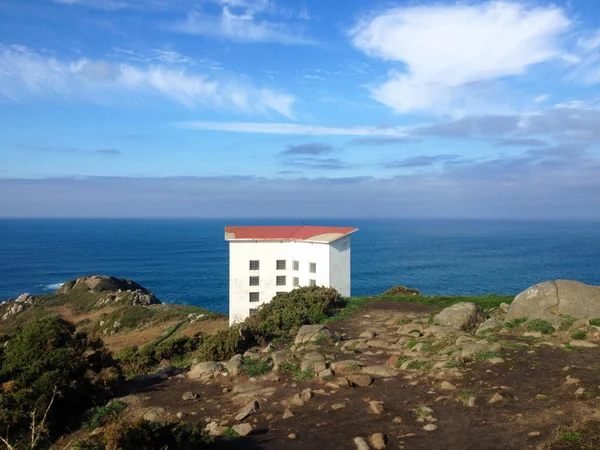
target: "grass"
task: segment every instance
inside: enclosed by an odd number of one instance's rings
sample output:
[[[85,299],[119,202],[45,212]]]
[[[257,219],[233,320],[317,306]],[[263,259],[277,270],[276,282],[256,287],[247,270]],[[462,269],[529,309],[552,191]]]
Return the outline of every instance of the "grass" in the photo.
[[[475,353],[475,359],[479,361],[485,361],[489,360],[493,358],[500,358],[501,354],[497,352],[488,351],[484,350],[481,350]]]
[[[459,400],[464,401],[469,400],[470,398],[475,396],[473,392],[468,390],[465,390],[461,391],[458,397]]]
[[[405,349],[409,349],[409,350],[414,348],[419,342],[420,341],[412,340],[410,341],[408,341],[404,346]]]
[[[460,368],[464,366],[464,364],[456,360],[451,360],[446,363],[446,367],[449,368]]]
[[[526,323],[526,330],[534,332],[538,332],[549,335],[555,332],[555,328],[547,321],[542,319],[532,319]]]
[[[574,441],[580,441],[583,439],[583,435],[581,433],[575,432],[565,432],[567,433],[563,433],[560,437],[560,440],[573,442]]]
[[[296,381],[307,381],[311,380],[315,378],[315,371],[310,367],[302,371],[299,364],[291,363],[283,363],[279,365],[279,372],[284,374],[288,374],[292,376]]]
[[[234,438],[239,437],[239,434],[231,427],[229,427],[220,434],[224,437],[230,438]]]
[[[246,374],[251,377],[254,377],[262,375],[271,371],[271,366],[267,360],[256,359],[248,357],[243,357],[240,368],[240,372]]]
[[[585,340],[587,336],[587,334],[585,331],[579,330],[580,331],[576,331],[571,334],[571,338],[575,340]]]
[[[517,328],[529,319],[526,317],[519,317],[521,318],[516,318],[510,321],[505,322],[504,327],[510,330],[513,330]]]
[[[85,428],[92,430],[99,428],[105,424],[114,421],[119,418],[121,414],[127,407],[126,403],[119,401],[114,401],[105,406],[96,408],[91,411],[85,424]]]
[[[576,319],[572,316],[567,314],[560,315],[561,319],[561,323],[559,327],[559,330],[563,331],[567,330],[575,323]]]
[[[345,299],[345,306],[332,316],[327,318],[324,323],[341,320],[348,319],[353,313],[358,311],[362,309],[370,302],[371,298],[369,297],[352,297]]]
[[[412,361],[407,365],[407,369],[410,370],[419,370],[423,369],[427,367],[427,363],[424,361],[420,361],[414,360],[416,361]]]
[[[400,357],[399,357],[395,364],[395,368],[399,368],[407,361],[411,360],[413,358],[406,356],[402,356]]]
[[[413,303],[420,303],[433,306],[446,307],[462,302],[471,302],[476,304],[485,309],[499,307],[501,303],[510,303],[514,299],[514,295],[508,296],[502,296],[494,294],[487,294],[489,295],[475,296],[412,296],[408,295],[402,296],[389,296],[381,295],[374,298]]]
[[[590,319],[589,322],[591,326],[600,326],[600,318],[592,318],[594,319]]]

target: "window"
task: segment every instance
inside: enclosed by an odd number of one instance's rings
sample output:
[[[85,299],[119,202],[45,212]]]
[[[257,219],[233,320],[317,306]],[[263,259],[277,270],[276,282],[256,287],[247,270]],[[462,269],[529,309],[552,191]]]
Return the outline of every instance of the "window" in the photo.
[[[286,270],[286,260],[277,260],[276,263],[276,269],[279,270]]]
[[[316,286],[316,280],[312,279],[309,280],[309,285],[312,286]]]
[[[249,270],[259,270],[260,264],[259,260],[250,260],[249,263]]]
[[[276,286],[285,286],[286,284],[286,276],[277,276],[276,279]]]
[[[258,308],[250,308],[249,310],[249,314],[250,316],[254,316],[258,311]]]
[[[294,277],[293,280],[293,286],[295,287],[299,287],[300,285],[299,281],[299,277]]]
[[[250,276],[249,279],[249,285],[252,286],[259,286],[259,277],[257,276]]]
[[[278,296],[287,293],[285,292],[276,292],[276,296]]]
[[[259,302],[259,292],[250,292],[249,295],[249,301],[252,302]]]
[[[316,263],[311,262],[310,264],[309,262],[309,272],[312,273],[316,273]]]
[[[299,269],[299,261],[293,261],[293,269],[294,271],[298,271]]]

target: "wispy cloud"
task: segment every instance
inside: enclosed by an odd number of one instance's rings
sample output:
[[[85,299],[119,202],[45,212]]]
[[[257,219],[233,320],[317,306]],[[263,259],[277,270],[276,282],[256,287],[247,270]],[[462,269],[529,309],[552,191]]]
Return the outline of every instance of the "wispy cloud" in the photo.
[[[202,35],[219,38],[223,38],[239,42],[256,43],[274,42],[284,44],[307,45],[315,43],[306,37],[301,29],[295,29],[283,22],[273,22],[263,19],[258,19],[251,13],[236,14],[227,7],[223,7],[221,14],[217,16],[195,11],[188,14],[186,20],[168,26],[169,30],[189,34]]]
[[[244,133],[272,134],[295,135],[337,135],[360,136],[405,136],[406,132],[404,128],[400,127],[382,127],[368,126],[346,127],[330,127],[317,125],[313,125],[290,123],[268,123],[246,122],[224,122],[202,121],[193,121],[189,122],[180,122],[173,124],[178,128],[199,130],[222,131]]]
[[[294,167],[316,170],[340,170],[352,167],[351,165],[343,161],[339,158],[325,158],[304,156],[291,159],[285,161],[283,165]]]
[[[306,143],[308,144],[292,145],[288,145],[287,149],[282,152],[282,154],[287,155],[319,155],[327,153],[333,151],[333,147],[331,145],[320,143]]]
[[[110,148],[90,149],[79,147],[55,146],[47,146],[25,145],[20,144],[16,147],[20,150],[26,150],[44,152],[62,154],[78,154],[85,155],[83,154],[91,155],[96,154],[110,156],[116,156],[121,155],[122,152],[118,149],[114,148]]]
[[[514,2],[496,1],[477,4],[436,5],[393,8],[362,20],[350,33],[354,45],[368,55],[388,61],[404,63],[405,67],[402,71],[391,70],[387,81],[372,88],[373,98],[399,112],[424,111],[448,112],[464,106],[477,83],[486,82],[504,77],[522,74],[531,66],[548,61],[569,58],[561,47],[560,37],[568,31],[571,23],[562,9],[553,6],[531,7]]]
[[[539,139],[533,138],[506,138],[508,139],[503,139],[499,141],[494,145],[504,147],[539,147],[546,146],[547,142]]]
[[[106,61],[89,59],[63,60],[39,54],[21,46],[0,47],[0,100],[25,101],[35,98],[76,100],[80,99],[102,103],[134,102],[147,97],[163,97],[177,102],[189,108],[201,106],[216,109],[234,110],[248,114],[257,113],[276,113],[289,118],[293,117],[292,108],[295,100],[293,96],[266,88],[257,87],[248,82],[234,79],[217,79],[201,73],[192,73],[185,70],[159,66],[140,67],[124,63],[114,64]]]
[[[459,155],[444,154],[440,155],[433,155],[429,156],[425,155],[417,156],[408,158],[390,163],[383,164],[385,167],[404,168],[413,168],[429,166],[433,166],[438,163],[443,162],[456,161],[460,159]]]
[[[368,137],[366,138],[358,138],[354,139],[349,142],[351,144],[363,145],[374,146],[382,146],[403,144],[410,143],[418,142],[418,140],[413,138],[407,137],[386,137],[382,138],[374,137]]]

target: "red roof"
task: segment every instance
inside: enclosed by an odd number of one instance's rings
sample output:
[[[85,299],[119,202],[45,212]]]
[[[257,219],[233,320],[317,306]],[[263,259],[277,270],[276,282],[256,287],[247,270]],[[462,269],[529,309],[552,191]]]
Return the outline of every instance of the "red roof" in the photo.
[[[225,240],[272,240],[305,241],[332,242],[340,238],[357,231],[357,228],[347,227],[311,226],[230,226],[225,228]]]

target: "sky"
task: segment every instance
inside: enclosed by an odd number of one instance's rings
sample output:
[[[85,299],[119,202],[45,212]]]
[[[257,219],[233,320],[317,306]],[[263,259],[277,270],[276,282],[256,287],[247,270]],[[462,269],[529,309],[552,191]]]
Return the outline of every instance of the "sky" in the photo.
[[[600,10],[596,0],[535,1],[313,0],[0,0],[0,217],[358,217],[600,220]]]

